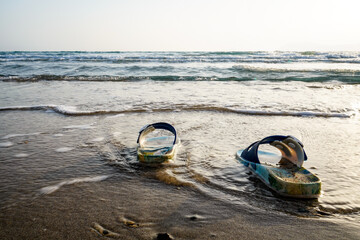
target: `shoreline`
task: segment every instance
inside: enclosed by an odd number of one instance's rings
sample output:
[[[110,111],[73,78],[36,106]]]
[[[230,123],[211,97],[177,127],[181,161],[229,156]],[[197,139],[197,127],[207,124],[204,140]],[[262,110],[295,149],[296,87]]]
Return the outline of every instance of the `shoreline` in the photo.
[[[113,237],[120,239],[153,239],[160,233],[167,233],[175,239],[318,239],[359,239],[359,205],[360,193],[357,189],[360,174],[358,166],[360,128],[356,117],[346,118],[336,118],[288,116],[255,116],[239,114],[221,109],[251,109],[264,112],[320,112],[336,114],[352,111],[358,112],[358,86],[341,83],[276,82],[257,80],[252,82],[184,81],[106,82],[108,83],[50,82],[12,83],[1,82],[3,106],[57,106],[74,115],[59,114],[50,109],[27,111],[2,111],[0,115],[2,144],[0,154],[1,163],[0,206],[0,239],[101,239]],[[304,143],[309,160],[304,166],[319,177],[323,184],[323,196],[313,201],[290,200],[277,197],[248,169],[236,160],[235,153],[257,140],[274,134],[293,135]],[[136,142],[139,129],[146,124],[160,121],[170,122],[177,129],[182,145],[176,159],[168,165],[150,169],[139,163],[136,156]],[[107,116],[102,114],[77,116],[78,111],[95,113],[122,108],[132,112]],[[171,109],[164,112],[152,109]]]

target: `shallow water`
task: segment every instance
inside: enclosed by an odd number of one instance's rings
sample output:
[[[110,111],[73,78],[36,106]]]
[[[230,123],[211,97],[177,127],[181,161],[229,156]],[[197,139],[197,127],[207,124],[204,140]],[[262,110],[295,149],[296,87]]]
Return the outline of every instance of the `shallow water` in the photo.
[[[298,208],[304,208],[315,214],[320,211],[341,217],[358,218],[360,199],[357,189],[359,179],[358,162],[360,152],[357,146],[360,134],[359,120],[355,117],[333,117],[265,116],[242,114],[214,109],[179,109],[175,108],[156,111],[128,112],[104,114],[95,112],[88,116],[65,116],[49,110],[17,111],[2,111],[0,116],[2,124],[1,129],[1,175],[2,203],[3,207],[17,199],[30,198],[42,193],[50,193],[63,186],[85,181],[101,180],[106,182],[106,177],[116,174],[140,174],[149,171],[136,160],[136,140],[138,132],[142,126],[152,122],[161,121],[169,122],[177,128],[182,144],[176,160],[147,173],[151,177],[170,184],[191,186],[221,201],[229,201],[233,204],[251,204],[259,207],[298,214]],[[236,151],[263,137],[275,134],[293,135],[301,139],[310,159],[303,165],[321,178],[323,183],[323,194],[318,200],[308,201],[283,199],[276,196],[234,158]],[[73,95],[80,90],[78,83],[68,83],[64,85],[73,84]],[[108,89],[109,94],[115,88],[125,83],[116,83]],[[61,92],[69,94],[69,86]],[[72,100],[73,96],[64,97],[62,93],[60,97]],[[19,83],[4,83],[17,87]],[[101,95],[92,94],[105,102]],[[100,86],[94,89],[95,93]],[[145,90],[149,92],[148,85]],[[105,90],[104,85],[100,87]],[[254,86],[247,88],[258,88]]]
[[[360,106],[359,85],[330,79],[326,81],[269,81],[265,80],[249,81],[167,80],[165,75],[163,80],[101,81],[70,81],[64,77],[66,81],[7,81],[8,77],[0,83],[0,177],[0,207],[5,208],[52,194],[63,188],[75,196],[81,183],[97,183],[110,188],[115,179],[127,176],[136,179],[150,179],[165,184],[188,187],[220,202],[232,205],[250,206],[267,211],[284,212],[295,216],[321,217],[334,221],[340,219],[351,224],[360,224],[360,193],[357,188],[360,178],[359,158],[360,124],[358,115]],[[281,198],[271,191],[235,158],[235,152],[264,137],[275,134],[294,135],[303,142],[309,159],[303,165],[322,180],[322,196],[316,200],[300,200]],[[149,167],[139,163],[136,157],[136,141],[140,127],[158,121],[168,122],[176,127],[181,143],[176,159],[157,167]],[[221,70],[224,61],[210,62]],[[186,64],[203,64],[197,60]],[[240,61],[241,55],[235,55],[236,61]],[[169,64],[175,68],[179,62]],[[234,64],[231,59],[224,64]],[[152,63],[147,56],[145,63]],[[346,64],[359,64],[354,61]],[[19,78],[29,77],[20,74]],[[14,63],[6,60],[4,64]],[[143,64],[140,59],[134,61]],[[354,69],[355,79],[358,73]],[[154,61],[160,66],[159,60]]]

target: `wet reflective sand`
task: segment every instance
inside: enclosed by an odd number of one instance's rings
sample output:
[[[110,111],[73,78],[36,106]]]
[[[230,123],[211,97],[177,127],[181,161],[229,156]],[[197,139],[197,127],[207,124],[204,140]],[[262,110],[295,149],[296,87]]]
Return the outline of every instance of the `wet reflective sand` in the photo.
[[[104,236],[122,239],[154,239],[160,233],[167,233],[176,239],[237,239],[240,235],[244,237],[269,239],[294,237],[298,239],[316,238],[359,239],[359,197],[356,186],[359,176],[356,159],[360,156],[356,146],[359,134],[358,124],[355,119],[293,117],[281,116],[251,116],[238,114],[207,111],[187,111],[159,113],[134,113],[117,115],[68,117],[57,114],[38,111],[12,111],[1,114],[3,141],[13,144],[1,148],[1,207],[0,222],[2,239],[20,238],[55,239],[75,239],[86,238],[95,239]],[[263,137],[274,134],[289,134],[299,137],[304,144],[309,158],[303,165],[323,180],[323,195],[317,200],[300,200],[281,198],[271,191],[247,169],[234,158],[236,151]],[[166,120],[176,127],[182,143],[175,160],[156,167],[149,167],[138,162],[136,156],[136,140],[139,129],[146,123]],[[345,157],[343,152],[353,152]],[[23,122],[27,124],[13,124]]]

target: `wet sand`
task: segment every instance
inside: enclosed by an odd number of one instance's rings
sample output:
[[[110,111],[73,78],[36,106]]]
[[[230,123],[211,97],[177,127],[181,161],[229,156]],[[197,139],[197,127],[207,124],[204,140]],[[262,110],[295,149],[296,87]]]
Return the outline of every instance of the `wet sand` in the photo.
[[[300,217],[272,211],[267,211],[244,204],[243,206],[227,204],[214,198],[203,195],[191,187],[175,186],[165,184],[153,179],[137,178],[122,176],[115,176],[103,182],[89,183],[81,183],[63,187],[51,194],[38,196],[32,200],[18,203],[1,211],[0,216],[0,239],[148,239],[156,239],[159,233],[167,233],[174,239],[360,239],[360,233],[357,227],[328,221],[323,217]]]
[[[176,239],[359,239],[359,196],[358,186],[360,173],[358,167],[360,126],[358,117],[299,117],[284,115],[248,115],[220,109],[235,102],[245,103],[244,109],[268,109],[272,112],[290,111],[299,113],[310,110],[316,112],[328,106],[319,103],[332,103],[328,110],[338,115],[338,106],[349,106],[339,100],[348,95],[354,96],[350,102],[357,102],[357,86],[312,88],[303,83],[293,83],[286,85],[267,83],[198,83],[147,82],[137,83],[48,83],[40,82],[27,85],[3,83],[3,104],[10,106],[32,105],[21,110],[3,110],[0,115],[0,230],[0,239],[154,239],[160,233],[167,233]],[[303,165],[321,178],[323,195],[317,200],[290,200],[277,197],[252,173],[235,159],[235,152],[261,138],[276,134],[297,136],[304,144],[309,160]],[[153,169],[140,164],[136,156],[136,140],[139,129],[146,124],[159,121],[169,122],[176,127],[182,144],[175,160],[168,165]],[[225,86],[227,90],[235,88],[227,101],[213,104],[213,100],[223,101],[224,92],[213,93]],[[279,96],[273,107],[266,96]],[[126,102],[131,103],[130,112],[118,113],[127,108]],[[58,107],[44,108],[35,107],[41,105],[52,106],[53,101]],[[162,97],[157,90],[161,87],[161,93],[173,95]],[[181,105],[190,96],[193,102]],[[9,89],[18,97],[7,96]],[[124,108],[118,108],[117,103],[124,103]],[[202,96],[191,90],[196,87]],[[254,100],[248,96],[260,96]],[[152,94],[143,94],[145,89]],[[299,91],[294,99],[294,90]],[[177,96],[173,92],[184,93]],[[130,95],[134,98],[125,101]],[[302,107],[297,103],[306,104]]]

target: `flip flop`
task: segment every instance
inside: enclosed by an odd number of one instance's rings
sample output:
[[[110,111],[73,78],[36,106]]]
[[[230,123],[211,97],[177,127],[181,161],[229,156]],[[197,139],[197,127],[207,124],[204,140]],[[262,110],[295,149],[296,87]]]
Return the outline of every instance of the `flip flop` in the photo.
[[[167,123],[163,122],[160,122],[146,125],[140,130],[139,135],[137,141],[138,144],[137,153],[139,161],[145,163],[162,163],[174,157],[178,146],[180,141],[179,140],[175,128],[171,125]],[[145,138],[149,134],[157,129],[162,129],[170,132],[175,136],[165,136]]]
[[[302,167],[303,162],[307,160],[307,157],[302,144],[299,140],[292,136],[273,135],[253,143],[246,149],[237,151],[236,158],[253,172],[269,187],[280,195],[288,197],[299,198],[318,198],[321,193],[321,180],[316,176],[306,169]],[[280,150],[282,157],[279,163],[275,166],[264,163],[260,163],[259,156],[273,158],[278,155],[273,153],[261,151],[258,150],[260,144],[269,144]]]

